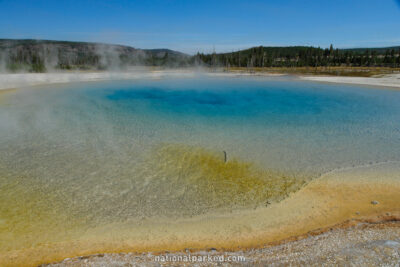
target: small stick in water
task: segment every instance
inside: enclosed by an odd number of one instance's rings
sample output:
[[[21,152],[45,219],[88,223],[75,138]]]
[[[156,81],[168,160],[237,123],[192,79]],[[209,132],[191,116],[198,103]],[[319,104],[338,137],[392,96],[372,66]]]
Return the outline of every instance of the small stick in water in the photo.
[[[224,155],[224,161],[226,164],[227,160],[227,155],[226,151],[223,151]]]

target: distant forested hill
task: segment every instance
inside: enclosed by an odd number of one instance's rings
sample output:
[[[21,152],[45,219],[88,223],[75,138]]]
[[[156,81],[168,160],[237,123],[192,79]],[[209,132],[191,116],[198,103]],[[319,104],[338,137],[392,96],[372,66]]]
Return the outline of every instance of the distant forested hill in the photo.
[[[274,47],[256,47],[229,53],[198,54],[191,56],[176,51],[165,49],[139,49],[127,46],[97,43],[40,40],[22,40],[0,39],[0,71],[20,72],[18,71],[41,72],[56,70],[118,70],[136,66],[188,67],[193,66],[220,67],[300,67],[343,66],[367,67],[371,66],[380,67],[400,67],[400,47],[376,48],[335,49],[332,45],[326,49],[304,46]]]
[[[301,46],[279,47],[265,47],[261,46],[229,53],[197,54],[195,61],[211,66],[238,67],[301,67],[308,66],[312,67],[325,66],[369,66],[396,67],[400,67],[400,46],[396,47],[378,48],[334,49],[332,44],[329,49],[325,49],[313,47]]]
[[[0,39],[0,71],[4,70],[16,72],[19,71],[44,72],[49,70],[94,69],[100,70],[105,69],[121,69],[133,66],[155,66],[182,67],[191,64],[192,57],[182,53],[166,49],[158,49],[150,50],[138,49],[127,46],[95,43],[59,41],[39,40],[20,40]]]

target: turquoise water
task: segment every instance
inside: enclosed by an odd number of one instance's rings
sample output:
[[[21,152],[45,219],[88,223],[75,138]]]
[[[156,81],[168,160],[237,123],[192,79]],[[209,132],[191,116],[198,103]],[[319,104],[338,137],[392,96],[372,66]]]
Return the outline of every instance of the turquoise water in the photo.
[[[26,209],[26,202],[34,200],[31,208],[39,210],[45,214],[62,210],[66,217],[85,218],[87,225],[157,216],[191,216],[221,209],[226,210],[263,205],[266,200],[278,201],[321,173],[337,168],[377,162],[400,160],[400,91],[314,83],[282,78],[215,78],[199,77],[195,79],[142,80],[80,84],[21,89],[9,95],[0,106],[0,184],[3,194],[0,219],[11,222],[30,214]],[[9,206],[14,206],[15,211],[11,216]],[[228,156],[224,164],[224,150]]]

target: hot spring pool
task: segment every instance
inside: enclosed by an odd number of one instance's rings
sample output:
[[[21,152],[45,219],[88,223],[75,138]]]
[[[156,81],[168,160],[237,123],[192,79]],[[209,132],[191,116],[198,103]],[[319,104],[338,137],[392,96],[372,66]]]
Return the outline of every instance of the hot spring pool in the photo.
[[[0,252],[40,245],[46,243],[72,241],[96,226],[117,223],[128,223],[133,227],[144,219],[158,221],[164,218],[178,220],[212,212],[228,213],[234,210],[252,209],[280,201],[323,173],[333,169],[373,163],[400,160],[400,91],[314,83],[282,78],[221,78],[199,77],[195,79],[169,79],[73,84],[20,89],[8,96],[0,105]]]

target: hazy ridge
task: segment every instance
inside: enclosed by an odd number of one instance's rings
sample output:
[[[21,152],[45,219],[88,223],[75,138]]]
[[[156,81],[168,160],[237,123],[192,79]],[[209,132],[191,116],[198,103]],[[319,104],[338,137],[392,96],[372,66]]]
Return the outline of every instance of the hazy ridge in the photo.
[[[55,70],[101,70],[110,69],[115,70],[127,68],[133,66],[156,66],[179,67],[185,66],[189,64],[190,56],[179,52],[167,49],[139,49],[128,46],[99,43],[59,41],[41,40],[32,40],[30,39],[22,40],[0,39],[0,71],[19,72],[23,71],[34,72],[43,72]]]

